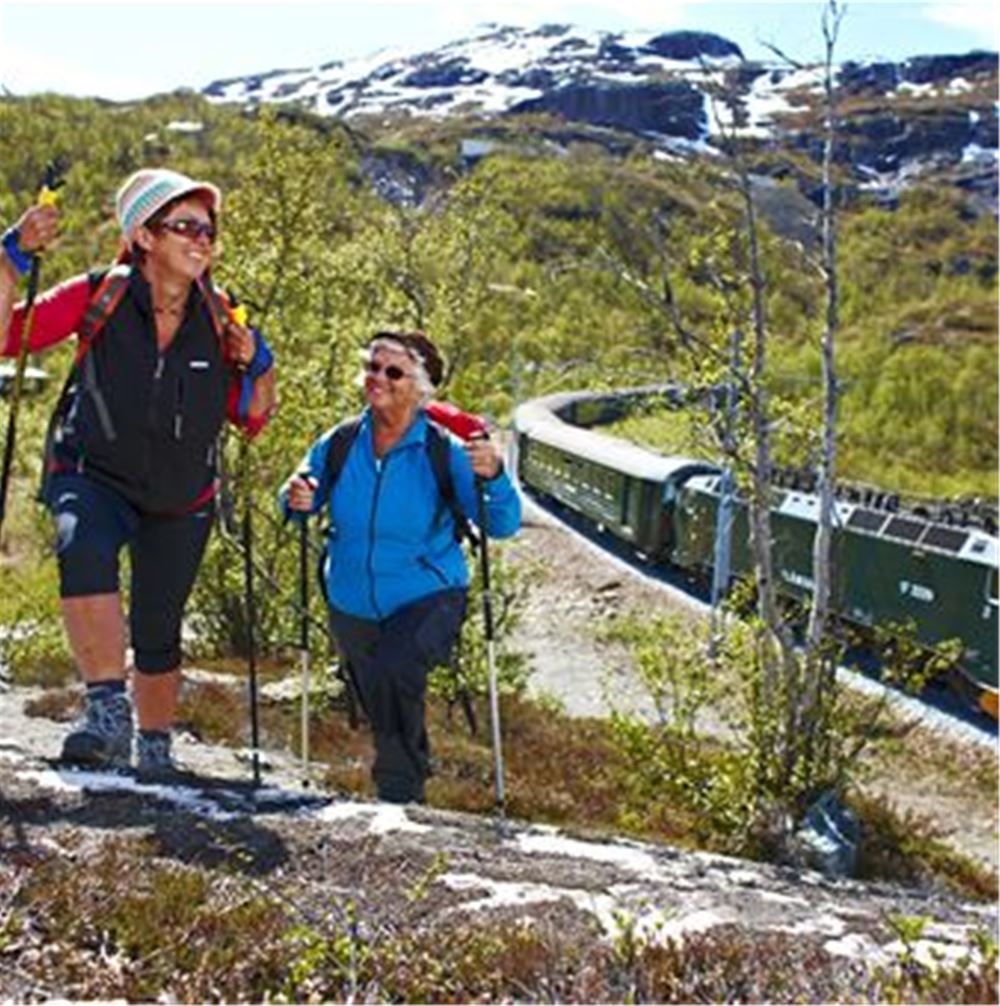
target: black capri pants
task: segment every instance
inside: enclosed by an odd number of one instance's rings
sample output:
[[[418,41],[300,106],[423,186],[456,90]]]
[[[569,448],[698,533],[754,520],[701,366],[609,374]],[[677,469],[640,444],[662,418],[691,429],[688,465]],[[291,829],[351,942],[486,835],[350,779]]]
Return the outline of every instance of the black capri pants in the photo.
[[[113,489],[83,474],[59,474],[53,478],[47,500],[55,522],[61,598],[119,593],[119,554],[122,547],[128,545],[131,571],[130,586],[129,629],[136,670],[150,675],[172,671],[181,664],[181,621],[212,526],[213,507],[211,502],[188,514],[166,516],[144,513]]]
[[[425,693],[428,674],[436,666],[448,662],[466,611],[466,590],[452,589],[436,593],[409,604],[382,621],[360,619],[330,608],[329,622],[342,656],[349,661],[362,705],[374,733],[375,757],[371,773],[379,799],[393,803],[424,802],[424,783],[430,772],[430,753],[425,721]]]

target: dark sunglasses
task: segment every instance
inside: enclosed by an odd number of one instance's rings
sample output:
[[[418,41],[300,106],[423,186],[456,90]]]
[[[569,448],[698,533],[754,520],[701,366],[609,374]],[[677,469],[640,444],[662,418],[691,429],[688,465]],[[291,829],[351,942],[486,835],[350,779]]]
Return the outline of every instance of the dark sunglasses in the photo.
[[[193,240],[205,236],[210,242],[214,242],[216,235],[216,230],[214,224],[210,222],[206,222],[192,218],[181,218],[177,219],[170,219],[162,221],[156,225],[155,229],[168,231],[172,233]]]
[[[396,382],[409,375],[401,368],[395,364],[383,365],[370,360],[365,366],[366,372],[370,375],[375,376],[384,372],[386,378],[392,382]]]

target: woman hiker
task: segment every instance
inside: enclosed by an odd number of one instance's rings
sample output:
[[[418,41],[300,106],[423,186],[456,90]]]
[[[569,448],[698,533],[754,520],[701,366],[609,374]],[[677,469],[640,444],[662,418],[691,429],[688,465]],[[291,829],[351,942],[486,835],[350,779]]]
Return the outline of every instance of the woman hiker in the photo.
[[[477,511],[476,478],[483,479],[489,535],[502,538],[514,534],[520,523],[520,502],[493,442],[472,440],[465,446],[430,427],[424,407],[443,375],[443,360],[430,339],[420,332],[381,332],[364,350],[363,384],[366,403],[332,488],[326,473],[336,426],[317,440],[279,493],[284,512],[312,513],[326,507],[330,521],[328,556],[324,571],[331,628],[343,657],[349,662],[376,743],[372,775],[379,799],[395,803],[422,802],[429,769],[429,747],[425,723],[424,698],[428,672],[448,659],[465,614],[468,573],[455,526],[457,516],[475,519]],[[442,436],[448,473],[459,515],[443,504],[428,437]]]
[[[133,709],[126,687],[126,631],[119,586],[119,555],[124,546],[129,550],[131,572],[128,635],[135,656],[131,690],[137,719],[136,768],[141,779],[164,780],[177,774],[171,755],[171,734],[181,681],[181,620],[210,532],[216,483],[216,439],[227,417],[252,437],[264,426],[276,403],[271,353],[259,333],[232,320],[228,303],[209,279],[222,195],[215,186],[166,169],[144,169],[129,177],[117,192],[116,213],[123,237],[122,252],[110,272],[76,276],[37,297],[27,347],[34,353],[78,334],[78,355],[50,426],[43,499],[54,517],[64,628],[86,689],[84,717],[64,738],[62,760],[87,766],[127,767],[132,757]],[[17,355],[24,335],[25,305],[14,305],[18,279],[57,234],[57,208],[33,206],[3,235],[0,259],[0,355]]]

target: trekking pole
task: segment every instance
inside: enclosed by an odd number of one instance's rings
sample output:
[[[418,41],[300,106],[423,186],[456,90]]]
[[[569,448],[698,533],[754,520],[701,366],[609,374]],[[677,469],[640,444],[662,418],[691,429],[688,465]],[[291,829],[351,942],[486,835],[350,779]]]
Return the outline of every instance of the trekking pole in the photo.
[[[0,486],[0,537],[2,532],[9,486],[13,465],[17,423],[27,362],[29,339],[33,322],[35,302],[38,290],[41,254],[36,252],[31,255],[31,260],[19,350],[17,358],[5,439]],[[57,197],[56,189],[62,184],[54,161],[46,167],[36,200],[37,206],[53,206]]]
[[[301,700],[301,752],[303,779],[304,785],[308,786],[309,745],[310,660],[309,645],[309,607],[308,574],[309,561],[308,548],[308,515],[302,514],[299,520],[299,564],[300,638]]]
[[[253,783],[257,788],[260,784],[258,700],[256,654],[255,621],[255,605],[253,575],[252,545],[253,541],[251,516],[252,511],[249,501],[245,507],[243,517],[242,536],[244,563],[246,632],[251,732]]]
[[[253,545],[252,518],[252,502],[249,483],[247,457],[247,443],[244,439],[240,445],[240,471],[244,502],[242,537],[244,565],[245,609],[247,640],[248,687],[249,695],[252,756],[253,785],[258,788],[261,782],[260,763],[257,666],[256,651]],[[245,305],[237,304],[232,307],[231,318],[238,325],[245,326],[247,322],[247,311]]]
[[[497,679],[495,659],[494,634],[488,546],[488,525],[483,478],[477,475],[475,479],[477,502],[477,521],[480,533],[480,557],[484,626],[487,656],[489,703],[490,708],[495,781],[495,808],[503,817],[505,806],[504,781]],[[488,434],[480,433],[477,438],[485,438]]]

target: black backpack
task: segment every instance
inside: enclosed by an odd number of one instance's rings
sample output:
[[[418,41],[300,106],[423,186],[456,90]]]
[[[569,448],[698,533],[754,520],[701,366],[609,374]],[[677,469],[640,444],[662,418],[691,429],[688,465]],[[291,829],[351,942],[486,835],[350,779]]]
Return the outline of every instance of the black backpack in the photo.
[[[428,419],[426,428],[425,447],[441,500],[441,505],[451,513],[456,541],[468,540],[473,548],[478,547],[478,535],[470,521],[460,507],[455,491],[449,463],[450,449],[448,434],[437,424]],[[342,421],[332,432],[323,473],[317,489],[317,499],[327,501],[343,468],[349,451],[360,429],[361,416]],[[318,565],[318,577],[325,600],[326,590],[323,574],[327,551],[324,546]]]

